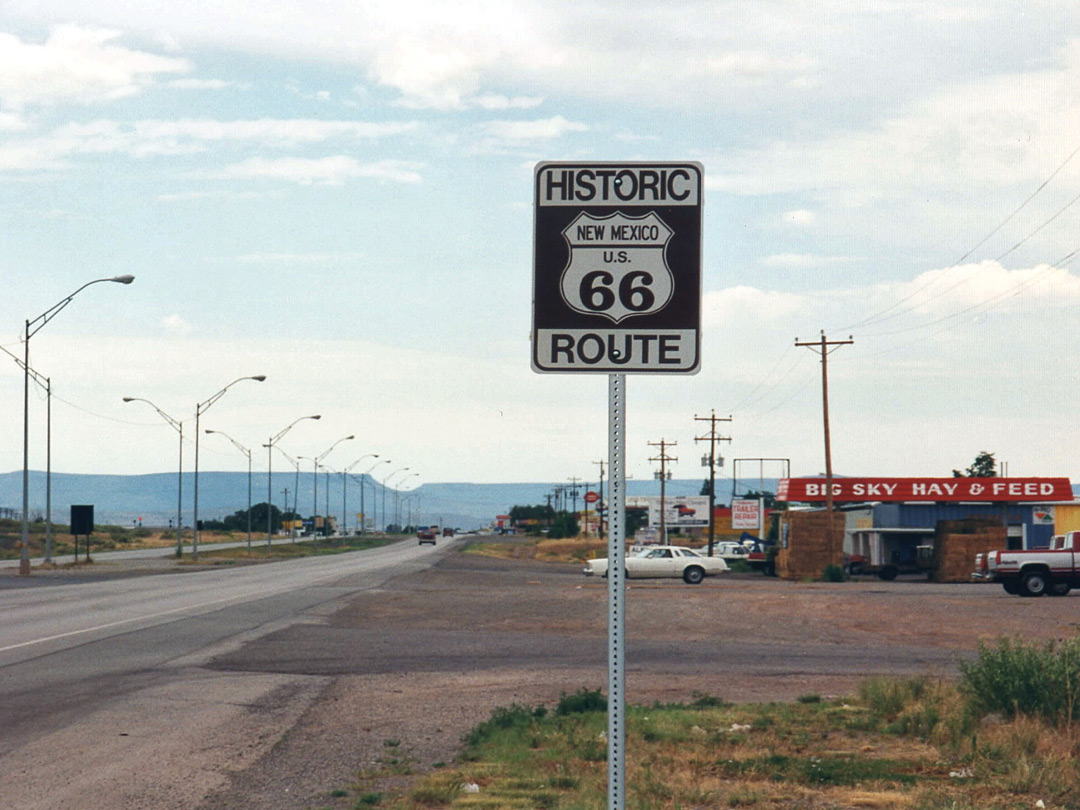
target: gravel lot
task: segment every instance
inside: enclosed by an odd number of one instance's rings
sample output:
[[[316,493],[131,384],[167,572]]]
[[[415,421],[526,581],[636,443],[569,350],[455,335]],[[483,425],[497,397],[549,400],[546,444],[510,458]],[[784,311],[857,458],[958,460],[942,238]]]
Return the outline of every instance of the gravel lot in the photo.
[[[235,673],[279,673],[307,677],[318,687],[306,710],[264,757],[232,774],[229,785],[199,805],[200,810],[304,810],[354,807],[357,792],[399,789],[409,778],[394,771],[422,772],[453,760],[462,734],[500,705],[554,703],[562,693],[606,685],[606,582],[586,579],[575,566],[497,560],[451,553],[434,569],[358,595],[340,609],[265,636],[214,660],[211,669]],[[1077,596],[1021,600],[992,585],[938,585],[921,581],[822,583],[792,583],[750,574],[711,579],[696,587],[668,581],[630,582],[627,602],[627,694],[631,703],[690,699],[704,693],[735,701],[790,700],[805,694],[850,694],[869,675],[932,673],[952,677],[958,656],[972,653],[979,640],[1010,634],[1047,638],[1073,636],[1077,627]],[[358,773],[381,773],[357,786]],[[331,797],[334,789],[349,789],[348,797]]]

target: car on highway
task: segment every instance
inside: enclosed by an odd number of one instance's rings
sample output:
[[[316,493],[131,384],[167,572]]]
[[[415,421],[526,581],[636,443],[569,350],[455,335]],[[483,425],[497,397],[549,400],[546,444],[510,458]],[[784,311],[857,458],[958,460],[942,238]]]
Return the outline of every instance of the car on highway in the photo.
[[[698,584],[707,576],[720,574],[729,570],[725,560],[719,557],[706,557],[691,549],[677,546],[656,546],[643,549],[625,558],[625,572],[627,578],[681,578],[688,584]],[[585,576],[599,576],[606,577],[608,572],[608,558],[600,558],[587,561],[583,570]]]
[[[435,532],[429,528],[422,528],[417,532],[418,540],[418,544],[421,545],[428,543],[435,545],[437,541]]]

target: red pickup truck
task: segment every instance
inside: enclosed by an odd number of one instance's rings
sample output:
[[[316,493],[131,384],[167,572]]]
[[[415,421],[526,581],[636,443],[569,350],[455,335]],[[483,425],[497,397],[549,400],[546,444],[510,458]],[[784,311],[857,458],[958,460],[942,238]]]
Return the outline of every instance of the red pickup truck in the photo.
[[[1008,550],[993,551],[976,556],[973,578],[977,580],[987,580],[1000,583],[1006,592],[1027,597],[1037,597],[1045,595],[1066,596],[1074,586],[1080,585],[1080,530],[1053,536],[1049,547],[1044,549]]]

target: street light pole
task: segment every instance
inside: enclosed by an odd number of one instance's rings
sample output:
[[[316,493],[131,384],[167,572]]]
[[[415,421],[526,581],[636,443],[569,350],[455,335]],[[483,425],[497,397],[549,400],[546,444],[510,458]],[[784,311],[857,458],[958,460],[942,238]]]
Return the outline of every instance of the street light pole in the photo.
[[[87,287],[100,282],[114,282],[128,285],[135,279],[129,274],[114,277],[98,279],[85,283],[71,294],[32,320],[26,320],[25,325],[24,356],[23,362],[24,376],[23,465],[22,490],[22,532],[21,537],[22,545],[19,572],[19,576],[28,576],[30,572],[29,545],[29,483],[29,382],[30,378],[29,347],[30,339],[57,314],[67,306],[77,294]]]
[[[164,412],[153,403],[146,399],[133,397],[124,397],[123,401],[127,403],[137,401],[144,402],[149,405],[174,429],[179,433],[178,492],[177,519],[177,543],[175,555],[179,559],[182,555],[182,475],[183,453],[183,424]]]
[[[370,458],[378,458],[379,454],[374,453],[363,455],[347,467],[342,471],[343,493],[343,523],[347,521],[346,501],[347,475],[351,474],[352,469],[365,459]],[[361,510],[360,514],[363,515],[363,482],[361,478]],[[357,525],[357,534],[362,534],[362,525]]]
[[[47,458],[46,483],[46,534],[44,563],[52,563],[52,535],[51,502],[51,378],[45,377],[30,367],[28,370],[37,385],[45,391],[47,402],[47,425],[46,436]],[[3,346],[0,346],[0,350],[11,356],[19,367],[23,367],[23,360]]]
[[[252,518],[251,514],[252,488],[252,450],[246,447],[238,442],[230,436],[222,431],[206,429],[204,433],[211,434],[218,434],[223,436],[228,440],[247,457],[248,465],[248,495],[247,518],[247,544],[250,552],[252,541]]]
[[[321,415],[312,415],[298,418],[278,433],[271,437],[265,446],[268,450],[268,488],[267,509],[268,513],[267,522],[267,544],[269,548],[272,543],[272,451],[275,444],[296,424],[300,421],[307,419],[317,420],[321,419]]]
[[[290,508],[287,497],[285,503],[285,511],[291,513],[293,517],[290,523],[289,538],[295,542],[295,535],[294,530],[296,518],[298,513],[297,500],[297,495],[299,484],[300,465],[298,459],[294,458],[279,446],[274,447],[293,465],[295,470],[293,494],[293,506]]]
[[[372,465],[360,478],[361,488],[361,534],[365,533],[363,524],[366,520],[366,514],[364,502],[366,483],[366,479],[370,477],[371,472],[380,464],[384,463],[388,464],[391,463],[391,459],[384,459]],[[374,484],[374,479],[371,479],[373,488],[373,500],[376,494]],[[373,524],[377,529],[377,520],[373,518]],[[374,499],[373,501],[373,514],[376,510]]]
[[[412,472],[403,478],[398,485],[398,489],[395,489],[395,521],[400,526],[402,525],[401,516],[400,501],[399,497],[400,493],[400,487],[404,486],[406,481],[415,476],[419,476],[419,472]]]
[[[198,547],[200,531],[198,517],[199,491],[199,435],[201,415],[223,396],[233,385],[245,380],[251,380],[261,382],[266,380],[266,375],[257,375],[238,378],[227,385],[205,401],[196,405],[194,484],[193,524],[193,558],[198,559]]]
[[[401,472],[409,470],[409,467],[403,467],[386,476],[383,480],[382,485],[382,510],[383,523],[386,524],[386,491],[387,481]]]
[[[323,459],[337,446],[345,441],[355,439],[355,435],[348,435],[336,441],[325,451],[312,459],[314,462],[314,471],[313,522],[317,513],[317,484],[318,470]],[[329,512],[329,474],[327,474],[327,479],[326,483],[327,491],[326,495],[327,513]],[[329,515],[327,514],[324,518],[324,524]]]

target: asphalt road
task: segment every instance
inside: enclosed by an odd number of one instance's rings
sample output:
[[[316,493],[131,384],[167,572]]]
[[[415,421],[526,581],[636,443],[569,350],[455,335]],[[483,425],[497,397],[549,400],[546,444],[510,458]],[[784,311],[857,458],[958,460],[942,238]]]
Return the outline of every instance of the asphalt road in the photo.
[[[578,566],[499,560],[455,553],[460,543],[440,541],[436,548],[407,542],[357,553],[171,575],[125,576],[107,566],[77,577],[59,572],[25,578],[3,572],[0,594],[0,805],[25,810],[98,807],[167,810],[304,810],[355,805],[330,800],[330,788],[351,784],[358,772],[378,762],[386,740],[400,741],[399,751],[421,766],[452,759],[461,734],[498,706],[555,701],[561,693],[604,685],[606,673],[606,583],[583,577]],[[908,582],[795,583],[752,575],[725,575],[691,587],[677,581],[630,581],[626,606],[629,701],[685,700],[698,692],[736,701],[790,699],[806,694],[850,694],[860,679],[874,675],[955,674],[958,655],[970,655],[981,638],[1021,634],[1055,639],[1075,633],[1075,597],[1033,600],[1006,596],[999,587]]]
[[[0,790],[4,806],[26,809],[92,806],[190,808],[224,777],[209,766],[226,751],[236,756],[257,755],[260,736],[272,741],[276,730],[315,696],[319,683],[274,675],[261,678],[220,678],[200,668],[216,654],[317,613],[337,609],[339,600],[425,568],[447,552],[448,543],[434,548],[405,542],[363,552],[166,576],[90,579],[80,582],[45,576],[13,577],[0,592]],[[172,772],[159,764],[143,777],[126,757],[141,738],[167,762],[180,763]],[[280,719],[265,726],[250,714],[250,707],[262,705]],[[86,803],[89,783],[106,785],[102,802]],[[117,779],[132,786],[115,795]],[[173,793],[147,802],[171,785]]]

